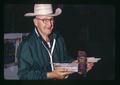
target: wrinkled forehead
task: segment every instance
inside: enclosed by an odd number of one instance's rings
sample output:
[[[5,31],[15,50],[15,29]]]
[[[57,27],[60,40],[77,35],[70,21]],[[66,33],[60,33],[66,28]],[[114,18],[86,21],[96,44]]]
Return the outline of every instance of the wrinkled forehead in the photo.
[[[45,19],[50,19],[54,17],[50,16],[36,16],[36,18]]]

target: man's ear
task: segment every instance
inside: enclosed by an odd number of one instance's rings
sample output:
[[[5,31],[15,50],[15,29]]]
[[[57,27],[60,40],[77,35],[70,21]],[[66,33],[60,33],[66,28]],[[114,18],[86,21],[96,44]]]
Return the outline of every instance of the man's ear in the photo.
[[[34,17],[33,22],[34,24],[37,28],[37,21]]]

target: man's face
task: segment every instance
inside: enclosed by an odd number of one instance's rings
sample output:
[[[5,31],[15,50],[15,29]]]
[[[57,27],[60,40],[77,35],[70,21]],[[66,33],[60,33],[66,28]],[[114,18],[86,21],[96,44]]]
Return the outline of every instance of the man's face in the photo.
[[[45,16],[36,16],[34,20],[34,23],[40,33],[40,34],[45,35],[49,36],[47,35],[51,34],[53,28],[53,24],[54,22],[53,17]]]

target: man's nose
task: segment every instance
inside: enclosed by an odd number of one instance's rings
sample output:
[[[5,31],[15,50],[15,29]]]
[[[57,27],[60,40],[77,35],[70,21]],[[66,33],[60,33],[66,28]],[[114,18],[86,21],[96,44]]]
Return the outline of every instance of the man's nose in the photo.
[[[50,26],[52,26],[53,22],[49,20],[48,22],[47,20],[47,25]]]

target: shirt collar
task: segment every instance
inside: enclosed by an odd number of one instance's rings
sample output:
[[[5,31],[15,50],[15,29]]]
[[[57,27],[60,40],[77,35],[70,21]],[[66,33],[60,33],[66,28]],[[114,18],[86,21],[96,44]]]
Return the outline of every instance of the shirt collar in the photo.
[[[37,30],[37,28],[35,28],[35,32],[37,35],[38,37],[39,35],[39,34]]]

